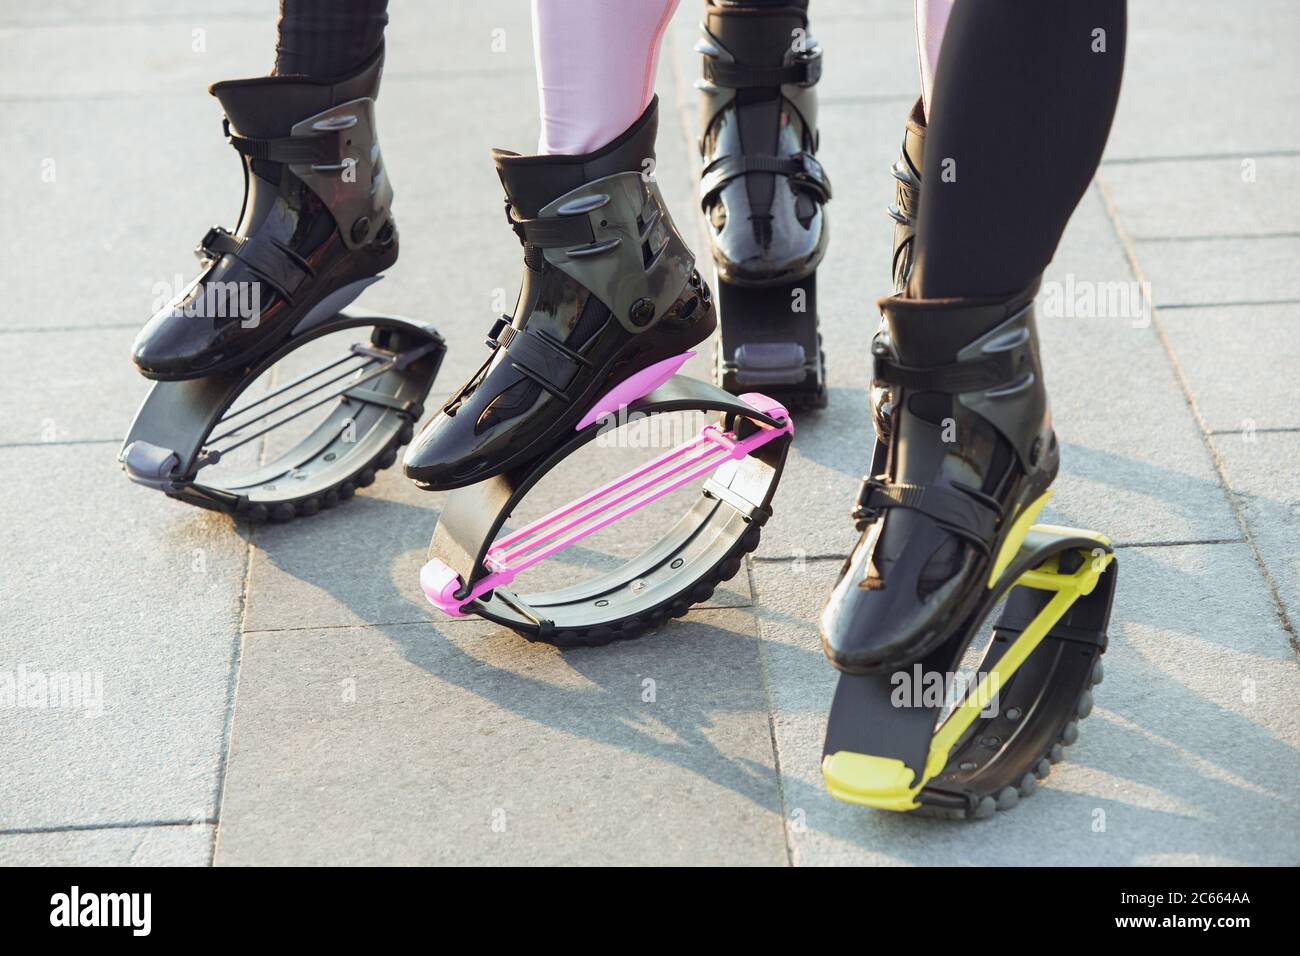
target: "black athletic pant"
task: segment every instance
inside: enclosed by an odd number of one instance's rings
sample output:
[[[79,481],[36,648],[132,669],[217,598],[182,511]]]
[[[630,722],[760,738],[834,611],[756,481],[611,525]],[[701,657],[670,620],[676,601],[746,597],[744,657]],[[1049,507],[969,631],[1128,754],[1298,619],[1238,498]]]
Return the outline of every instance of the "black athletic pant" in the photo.
[[[301,74],[314,77],[329,78],[345,75],[368,59],[380,45],[387,22],[387,0],[281,0],[276,53],[275,73],[279,75]]]
[[[1052,258],[1066,224],[1098,166],[1117,103],[1125,50],[1126,0],[957,0],[948,21],[938,64],[926,138],[915,264],[908,290],[909,297],[929,298],[998,296],[1019,291],[1040,275]]]

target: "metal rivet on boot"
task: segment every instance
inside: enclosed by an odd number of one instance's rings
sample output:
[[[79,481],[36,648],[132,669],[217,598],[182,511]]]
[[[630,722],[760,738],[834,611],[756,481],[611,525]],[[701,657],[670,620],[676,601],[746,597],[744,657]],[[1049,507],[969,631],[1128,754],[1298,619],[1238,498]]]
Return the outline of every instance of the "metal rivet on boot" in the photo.
[[[641,327],[648,325],[655,315],[655,307],[653,301],[647,298],[640,298],[632,305],[628,316],[634,324]]]
[[[351,232],[351,238],[356,243],[362,242],[368,232],[370,225],[370,220],[366,217],[361,217],[352,223]]]

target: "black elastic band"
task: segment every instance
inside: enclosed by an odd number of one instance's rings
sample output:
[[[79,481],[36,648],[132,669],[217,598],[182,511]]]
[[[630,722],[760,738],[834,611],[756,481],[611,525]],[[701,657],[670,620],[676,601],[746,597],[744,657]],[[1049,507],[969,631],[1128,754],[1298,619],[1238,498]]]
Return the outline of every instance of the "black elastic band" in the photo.
[[[733,154],[719,157],[711,162],[703,172],[700,184],[701,201],[707,204],[716,192],[733,179],[751,172],[757,172],[784,175],[797,183],[808,187],[819,194],[823,202],[828,201],[831,196],[830,184],[820,163],[810,153],[798,153],[787,157],[748,154]]]
[[[528,329],[512,331],[503,343],[511,362],[516,368],[561,394],[569,387],[581,367],[587,364],[585,360],[545,334]]]
[[[922,485],[888,482],[869,477],[862,485],[854,517],[858,520],[870,519],[887,509],[901,507],[927,515],[942,527],[962,537],[987,553],[996,537],[997,522],[1001,514],[988,504],[957,489],[941,485]]]
[[[873,379],[878,382],[902,387],[913,390],[956,394],[992,388],[1010,383],[1020,374],[1024,355],[1018,349],[977,359],[928,368],[909,367],[898,363],[886,355],[874,355]]]
[[[309,266],[282,246],[268,238],[236,236],[220,226],[213,226],[200,241],[195,252],[215,261],[228,254],[240,260],[277,290],[283,297],[290,298],[313,272]]]
[[[485,343],[489,348],[493,348],[508,346],[510,340],[517,331],[512,325],[513,317],[508,315],[501,315],[495,320],[486,337]]]
[[[819,52],[789,65],[770,67],[758,67],[735,63],[724,63],[711,56],[704,57],[703,74],[705,80],[717,86],[730,89],[769,88],[790,84],[805,86],[817,83],[821,76],[821,57]]]
[[[336,164],[342,161],[336,134],[318,134],[300,137],[258,138],[241,136],[230,131],[228,120],[223,120],[223,129],[231,144],[237,151],[254,159],[291,164]]]
[[[521,241],[540,248],[571,247],[589,245],[595,242],[595,236],[586,216],[551,217],[532,219],[519,218],[507,200],[506,207],[507,219]]]

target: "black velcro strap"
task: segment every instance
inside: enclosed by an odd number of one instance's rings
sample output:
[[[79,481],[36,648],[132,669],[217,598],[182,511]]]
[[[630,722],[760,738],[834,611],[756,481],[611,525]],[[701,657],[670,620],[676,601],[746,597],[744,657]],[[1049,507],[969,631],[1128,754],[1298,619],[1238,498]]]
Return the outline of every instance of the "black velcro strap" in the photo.
[[[559,393],[565,392],[585,362],[578,356],[545,334],[527,329],[515,331],[503,344],[513,365]]]
[[[772,67],[758,67],[735,63],[724,63],[711,56],[704,57],[703,74],[705,80],[719,87],[731,89],[762,88],[772,88],[787,84],[809,86],[818,82],[821,76],[822,66],[820,51],[790,64]]]
[[[238,236],[221,227],[213,226],[201,240],[196,251],[215,261],[227,254],[236,257],[287,298],[291,298],[304,281],[312,274],[311,269],[299,258],[269,238],[257,236],[247,237]]]
[[[507,218],[516,233],[522,241],[540,248],[569,247],[589,245],[595,242],[595,236],[586,216],[564,216],[533,219],[522,219],[516,215],[511,205],[507,201],[506,210]]]
[[[337,135],[324,133],[299,137],[259,138],[242,136],[231,132],[227,119],[222,125],[230,143],[237,151],[254,159],[293,164],[337,164],[343,159],[339,151],[339,139]]]
[[[910,367],[899,364],[887,355],[875,354],[873,377],[876,382],[899,386],[913,390],[956,394],[992,388],[1009,383],[1018,376],[1023,358],[1022,350],[1015,350],[997,353],[978,359],[927,368]]]
[[[859,495],[859,508],[855,515],[857,519],[869,518],[884,510],[900,507],[926,514],[942,527],[960,536],[987,553],[995,539],[999,513],[987,503],[957,489],[941,485],[920,485],[885,482],[875,478],[864,482]]]
[[[785,175],[794,182],[808,187],[818,193],[823,203],[831,198],[830,184],[820,163],[810,153],[799,153],[788,157],[736,154],[718,157],[705,168],[701,177],[700,192],[702,202],[707,205],[712,199],[715,193],[730,181],[747,173],[758,172]]]

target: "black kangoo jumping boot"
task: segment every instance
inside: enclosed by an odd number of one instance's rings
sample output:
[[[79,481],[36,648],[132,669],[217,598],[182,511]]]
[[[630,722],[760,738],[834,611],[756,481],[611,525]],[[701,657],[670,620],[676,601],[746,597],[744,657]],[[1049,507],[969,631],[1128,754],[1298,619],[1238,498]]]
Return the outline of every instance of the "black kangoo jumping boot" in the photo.
[[[899,159],[891,166],[891,174],[895,182],[895,201],[887,207],[887,215],[894,221],[891,267],[894,295],[903,295],[907,288],[915,257],[915,234],[920,205],[920,190],[923,165],[925,135],[927,126],[922,99],[918,98],[908,115]],[[873,382],[869,390],[870,403],[878,445],[886,440],[892,402],[887,383]],[[888,327],[882,316],[873,342],[881,348],[888,348]],[[883,455],[883,448],[878,448],[875,455]]]
[[[824,207],[831,195],[829,180],[815,155],[819,144],[816,85],[821,75],[822,50],[810,33],[806,3],[765,5],[715,0],[706,4],[697,51],[702,54],[700,149],[702,161],[700,196],[716,271],[720,331],[715,357],[715,381],[734,395],[760,388],[793,409],[826,405],[825,368],[816,304],[816,270],[826,250],[828,232]]]
[[[878,301],[888,333],[873,340],[873,390],[885,403],[874,412],[883,425],[869,476],[864,480],[853,515],[862,536],[845,564],[822,617],[820,631],[825,652],[834,665],[851,673],[897,667],[919,659],[961,627],[983,593],[1001,573],[1042,506],[1060,464],[1044,385],[1033,308],[1037,282],[1018,295],[994,300],[922,300],[891,296]]]
[[[815,155],[818,146],[816,89],[821,71],[821,50],[808,31],[807,10],[795,4],[781,7],[749,6],[742,3],[708,2],[701,40],[697,48],[703,55],[701,135],[699,143],[703,165],[700,192],[720,281],[741,286],[772,286],[810,276],[824,256],[827,234],[823,207],[830,197],[830,185]]]
[[[634,124],[609,145],[586,155],[524,155],[498,150],[492,154],[506,193],[506,216],[524,249],[523,280],[514,315],[499,318],[488,334],[489,357],[416,437],[405,458],[406,476],[428,490],[456,488],[482,481],[552,450],[564,436],[646,393],[670,377],[689,356],[688,349],[709,337],[716,325],[712,296],[694,266],[694,258],[671,221],[656,182],[645,172],[652,167],[657,127],[657,97]]]
[[[192,379],[248,365],[267,353],[292,332],[341,310],[398,257],[398,238],[390,211],[392,192],[376,138],[374,103],[380,83],[384,54],[383,47],[348,77],[322,80],[300,76],[274,76],[219,82],[210,88],[227,115],[223,126],[232,146],[240,153],[245,173],[245,198],[236,229],[210,228],[195,250],[204,272],[149,320],[136,339],[132,356],[143,375],[158,380]]]

